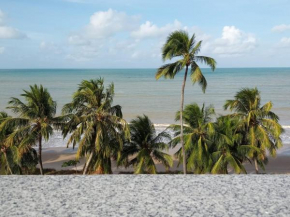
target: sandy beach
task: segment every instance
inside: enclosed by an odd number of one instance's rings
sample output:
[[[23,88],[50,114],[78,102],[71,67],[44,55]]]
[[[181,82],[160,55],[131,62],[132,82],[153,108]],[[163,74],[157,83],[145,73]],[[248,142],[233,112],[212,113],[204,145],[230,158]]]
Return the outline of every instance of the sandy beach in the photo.
[[[65,170],[70,169],[74,171],[75,167],[62,167],[63,162],[75,159],[75,154],[77,149],[57,147],[55,148],[49,148],[43,149],[43,164],[44,168],[49,169],[61,170]],[[274,174],[285,174],[290,173],[290,157],[287,150],[283,150],[283,152],[279,152],[276,158],[269,157],[269,162],[267,166],[265,171],[260,171],[261,173]],[[112,170],[115,175],[121,172],[129,172],[133,171],[133,168],[128,168],[126,169],[122,167],[117,168],[115,162],[113,162]],[[180,164],[179,168],[176,159],[172,168],[170,168],[170,171],[182,171],[182,167]],[[246,169],[249,174],[255,173],[254,167],[255,166],[247,163],[245,166]],[[164,166],[157,164],[157,172],[165,172],[166,170]],[[84,159],[81,159],[79,164],[77,165],[77,169],[80,170],[83,168],[84,163]],[[170,155],[176,150],[169,150]]]

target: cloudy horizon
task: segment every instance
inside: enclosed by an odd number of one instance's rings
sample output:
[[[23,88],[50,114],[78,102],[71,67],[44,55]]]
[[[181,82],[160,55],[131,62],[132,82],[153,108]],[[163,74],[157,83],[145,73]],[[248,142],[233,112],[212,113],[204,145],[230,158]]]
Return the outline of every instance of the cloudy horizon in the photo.
[[[254,1],[232,2],[227,0],[222,2],[212,1],[196,1],[188,2],[183,0],[176,2],[162,0],[154,3],[148,0],[140,2],[133,0],[126,1],[124,0],[107,2],[103,1],[75,0],[53,0],[49,2],[42,0],[36,2],[15,0],[1,3],[0,8],[0,68],[154,68],[162,64],[161,55],[161,48],[170,32],[181,29],[196,35],[196,40],[203,40],[201,54],[210,56],[216,59],[219,67],[289,67],[290,47],[290,21],[288,12],[290,8],[290,2],[286,0],[270,1]]]

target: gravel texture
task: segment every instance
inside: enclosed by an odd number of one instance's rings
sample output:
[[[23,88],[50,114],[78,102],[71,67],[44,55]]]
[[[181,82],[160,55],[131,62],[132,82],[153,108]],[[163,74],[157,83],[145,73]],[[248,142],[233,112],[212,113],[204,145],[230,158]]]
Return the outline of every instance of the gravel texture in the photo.
[[[136,217],[153,216],[256,216],[290,216],[290,175],[228,175],[222,176],[210,175],[113,175],[93,176],[0,176],[0,216],[6,217],[15,216],[63,216],[132,216]]]

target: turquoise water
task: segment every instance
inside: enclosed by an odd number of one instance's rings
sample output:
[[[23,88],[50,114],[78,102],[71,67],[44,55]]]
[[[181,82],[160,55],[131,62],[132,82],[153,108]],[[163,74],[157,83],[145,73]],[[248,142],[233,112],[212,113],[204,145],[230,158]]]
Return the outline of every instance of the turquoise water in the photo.
[[[161,128],[167,124],[174,123],[174,114],[179,109],[182,78],[182,73],[173,80],[169,80],[161,79],[156,81],[154,76],[157,69],[24,69],[22,70],[0,70],[0,110],[4,110],[10,97],[19,97],[23,89],[28,89],[29,85],[34,84],[41,84],[48,88],[51,94],[58,104],[58,112],[59,114],[62,106],[70,101],[72,94],[76,89],[81,80],[86,79],[94,79],[100,77],[105,77],[105,83],[114,82],[116,95],[114,103],[122,105],[125,118],[129,121],[138,115],[146,114]],[[214,73],[207,69],[202,69],[207,79],[208,85],[205,95],[197,84],[193,87],[188,76],[185,95],[185,103],[196,102],[201,105],[202,103],[214,105],[218,114],[225,114],[222,107],[226,99],[232,99],[235,94],[240,88],[247,87],[257,87],[261,92],[263,103],[271,100],[274,105],[273,109],[280,117],[282,125],[290,129],[290,68],[228,68],[224,69],[217,69]],[[290,131],[283,137],[290,140]]]

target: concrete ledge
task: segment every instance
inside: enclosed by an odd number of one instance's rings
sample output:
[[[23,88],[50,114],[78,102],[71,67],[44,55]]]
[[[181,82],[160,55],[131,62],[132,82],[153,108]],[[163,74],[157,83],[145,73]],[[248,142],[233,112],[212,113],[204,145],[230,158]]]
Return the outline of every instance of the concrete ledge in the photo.
[[[127,175],[110,175],[105,176],[0,176],[0,216],[63,216],[132,216],[136,217],[153,216],[276,216],[290,216],[290,175],[227,175],[223,176],[211,175]]]

